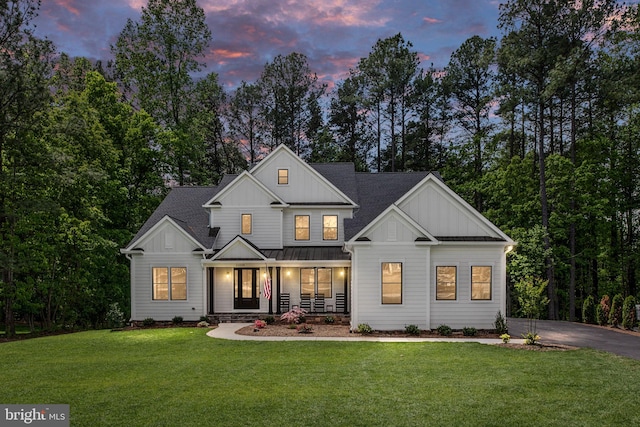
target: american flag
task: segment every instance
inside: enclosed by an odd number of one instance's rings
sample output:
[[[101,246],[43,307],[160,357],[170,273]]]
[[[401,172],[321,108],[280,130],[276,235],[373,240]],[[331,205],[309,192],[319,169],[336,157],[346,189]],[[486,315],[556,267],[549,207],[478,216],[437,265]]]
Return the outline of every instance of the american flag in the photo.
[[[271,298],[271,281],[270,276],[268,270],[267,271],[264,283],[264,292],[263,292],[266,299],[270,300]]]

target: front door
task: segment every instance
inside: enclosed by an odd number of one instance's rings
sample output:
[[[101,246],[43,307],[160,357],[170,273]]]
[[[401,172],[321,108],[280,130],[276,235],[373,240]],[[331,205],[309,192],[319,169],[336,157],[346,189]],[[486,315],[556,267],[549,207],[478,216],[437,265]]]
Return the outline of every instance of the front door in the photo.
[[[234,309],[259,309],[260,304],[259,297],[258,275],[259,271],[258,269],[250,268],[244,268],[240,269],[235,269],[234,274],[235,278],[234,293]]]

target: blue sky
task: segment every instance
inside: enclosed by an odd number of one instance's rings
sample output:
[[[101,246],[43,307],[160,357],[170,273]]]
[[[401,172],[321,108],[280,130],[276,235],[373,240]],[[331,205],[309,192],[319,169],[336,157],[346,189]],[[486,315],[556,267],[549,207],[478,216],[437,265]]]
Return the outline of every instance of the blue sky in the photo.
[[[286,55],[295,51],[306,55],[312,70],[318,74],[319,79],[329,83],[344,79],[360,58],[367,56],[378,39],[390,37],[400,32],[419,55],[425,68],[432,63],[438,69],[446,65],[452,52],[471,36],[476,35],[483,37],[501,36],[497,26],[499,1],[489,0],[243,0],[197,0],[198,5],[204,9],[213,40],[206,56],[206,72],[218,72],[222,84],[229,89],[234,87],[242,80],[253,82],[258,78],[265,64],[279,54]],[[37,36],[53,40],[59,51],[75,56],[106,60],[111,58],[110,48],[128,19],[138,20],[141,10],[148,0],[43,0],[37,21]]]

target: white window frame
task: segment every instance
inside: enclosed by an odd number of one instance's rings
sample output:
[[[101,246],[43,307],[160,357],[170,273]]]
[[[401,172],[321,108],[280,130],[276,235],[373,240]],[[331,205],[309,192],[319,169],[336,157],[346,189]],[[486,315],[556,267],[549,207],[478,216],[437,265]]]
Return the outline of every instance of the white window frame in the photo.
[[[404,288],[405,282],[404,278],[405,272],[405,264],[404,260],[380,260],[380,301],[381,305],[388,306],[399,306],[404,304]],[[400,302],[384,302],[384,289],[383,272],[383,268],[384,264],[400,264]]]
[[[152,293],[151,297],[152,301],[168,302],[169,301],[188,301],[188,270],[187,266],[173,266],[160,265],[156,266],[151,266],[151,277]],[[185,273],[185,280],[184,284],[185,288],[185,298],[181,298],[179,299],[173,298],[172,281],[172,269],[184,269]],[[156,287],[155,276],[154,271],[157,269],[167,269],[167,299],[159,299],[155,298],[156,291]]]

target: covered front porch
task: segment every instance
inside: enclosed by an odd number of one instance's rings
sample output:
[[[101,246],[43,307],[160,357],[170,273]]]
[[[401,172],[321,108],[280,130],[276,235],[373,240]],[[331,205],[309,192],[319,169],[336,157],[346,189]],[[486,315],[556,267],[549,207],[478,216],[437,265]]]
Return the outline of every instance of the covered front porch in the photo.
[[[211,316],[223,315],[227,318],[244,314],[253,315],[254,320],[256,314],[279,315],[297,307],[303,308],[310,314],[348,314],[350,310],[350,263],[349,254],[344,252],[338,247],[300,247],[277,250],[255,250],[253,259],[217,256],[203,261],[203,267],[206,271],[207,314]]]

